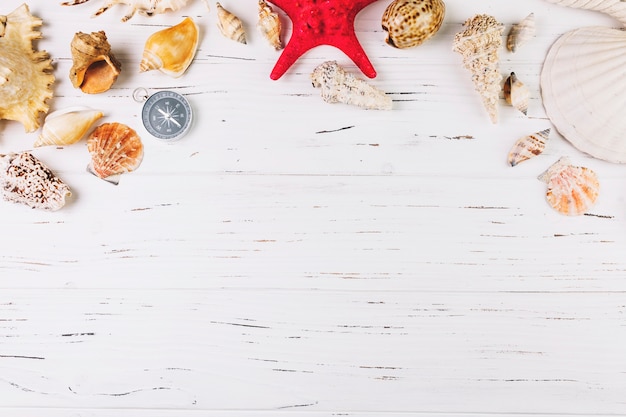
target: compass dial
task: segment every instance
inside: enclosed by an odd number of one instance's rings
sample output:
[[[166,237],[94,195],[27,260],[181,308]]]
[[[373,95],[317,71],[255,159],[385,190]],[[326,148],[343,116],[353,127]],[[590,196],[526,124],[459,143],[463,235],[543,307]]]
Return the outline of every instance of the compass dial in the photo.
[[[187,132],[191,125],[192,116],[192,112],[189,104],[185,98],[179,94],[171,91],[161,91],[150,96],[143,106],[142,117],[143,123],[147,131],[152,135],[160,139],[167,140],[176,140],[180,138]]]

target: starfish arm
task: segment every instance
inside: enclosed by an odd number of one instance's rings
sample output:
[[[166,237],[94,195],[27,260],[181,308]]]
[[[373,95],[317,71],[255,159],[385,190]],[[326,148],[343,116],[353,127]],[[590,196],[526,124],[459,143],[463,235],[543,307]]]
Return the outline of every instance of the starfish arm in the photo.
[[[355,35],[340,44],[335,46],[348,56],[367,77],[371,78],[375,78],[377,74],[375,69]]]

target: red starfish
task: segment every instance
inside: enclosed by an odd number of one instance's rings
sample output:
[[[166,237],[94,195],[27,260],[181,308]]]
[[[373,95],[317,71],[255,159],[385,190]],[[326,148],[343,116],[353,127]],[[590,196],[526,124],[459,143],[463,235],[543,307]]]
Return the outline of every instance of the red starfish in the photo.
[[[287,14],[293,23],[293,31],[290,39],[270,75],[271,79],[276,80],[282,76],[295,61],[307,51],[317,46],[324,45],[331,45],[343,51],[360,69],[367,76],[371,78],[376,77],[376,72],[359,42],[354,31],[354,21],[356,16],[363,8],[378,0],[270,0]]]

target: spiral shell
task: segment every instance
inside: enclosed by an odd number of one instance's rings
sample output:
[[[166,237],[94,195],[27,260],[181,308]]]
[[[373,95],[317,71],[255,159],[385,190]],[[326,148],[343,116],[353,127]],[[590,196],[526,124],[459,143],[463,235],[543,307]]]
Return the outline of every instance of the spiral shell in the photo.
[[[169,28],[158,31],[150,36],[146,41],[140,66],[140,72],[144,72],[157,69],[166,74],[176,78],[182,76],[192,62],[196,52],[199,40],[199,33],[198,28],[192,18],[188,17],[176,25]]]
[[[80,32],[76,33],[71,43],[71,49],[73,64],[70,70],[69,76],[73,86],[80,89],[84,92],[90,94],[96,94],[104,92],[110,89],[117,79],[121,71],[121,62],[117,60],[111,51],[111,47],[104,31],[101,31],[88,34]]]
[[[56,111],[49,114],[46,118],[42,128],[42,132],[34,144],[35,147],[54,145],[59,146],[70,145],[79,141],[87,132],[94,123],[103,116],[103,112],[86,107],[71,107],[66,109]]]
[[[385,10],[382,17],[382,28],[387,34],[385,41],[391,46],[402,49],[418,46],[438,32],[443,22],[445,14],[445,3],[441,0],[394,0]]]
[[[71,196],[70,188],[51,171],[44,163],[28,152],[17,154],[13,153],[5,155],[0,155],[0,190],[5,200],[26,205],[32,208],[54,211],[60,209],[65,205],[67,197]]]
[[[525,115],[527,115],[530,93],[526,85],[519,80],[513,71],[505,81],[503,88],[504,97],[506,102],[511,105]]]
[[[537,178],[548,185],[546,196],[549,205],[563,215],[579,215],[583,214],[591,207],[595,204],[599,194],[599,182],[596,173],[589,168],[573,166],[567,157],[562,157]]]
[[[119,183],[119,175],[125,173],[131,172],[139,167],[143,158],[143,145],[139,136],[132,128],[120,123],[106,123],[97,127],[89,136],[87,142],[88,150],[91,155],[92,159],[88,167],[88,171],[101,178],[115,184]]]
[[[520,163],[540,154],[545,150],[546,145],[551,129],[549,128],[542,131],[531,134],[518,139],[508,154],[508,162],[511,166],[515,166]]]
[[[528,42],[535,34],[535,20],[534,13],[530,13],[527,17],[523,19],[520,23],[513,25],[507,37],[507,41],[506,45],[508,50],[512,52],[516,52],[518,48],[522,46]]]
[[[246,36],[242,21],[235,15],[221,6],[220,2],[216,2],[218,22],[217,25],[220,31],[226,38],[231,39],[243,44],[247,44]]]
[[[263,36],[267,39],[271,46],[273,46],[276,51],[284,48],[283,44],[281,40],[281,35],[282,27],[280,19],[277,13],[269,6],[265,0],[259,0],[258,4],[259,10],[259,19],[257,25],[257,27]]]

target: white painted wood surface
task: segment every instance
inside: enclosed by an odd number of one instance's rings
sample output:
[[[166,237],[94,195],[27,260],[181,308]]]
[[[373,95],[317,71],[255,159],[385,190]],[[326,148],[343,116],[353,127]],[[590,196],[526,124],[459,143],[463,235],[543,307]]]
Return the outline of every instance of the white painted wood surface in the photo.
[[[588,158],[553,131],[546,153],[513,169],[506,164],[506,154],[517,137],[549,127],[540,98],[539,73],[548,47],[565,31],[585,25],[618,25],[605,15],[553,6],[544,1],[448,0],[445,23],[436,37],[416,49],[396,51],[385,44],[379,18],[389,1],[378,1],[358,14],[357,33],[379,74],[371,83],[389,93],[395,102],[392,112],[376,112],[323,102],[307,77],[315,66],[331,58],[360,76],[355,66],[337,49],[324,46],[309,52],[278,82],[268,78],[278,56],[255,31],[256,0],[221,2],[246,22],[250,40],[247,47],[222,38],[216,27],[215,10],[196,0],[178,12],[120,23],[125,8],[117,6],[98,18],[88,18],[103,2],[65,8],[56,1],[29,0],[31,11],[45,21],[38,47],[52,53],[57,80],[52,110],[80,103],[104,110],[105,120],[127,123],[141,132],[146,149],[144,164],[115,187],[85,172],[89,158],[84,141],[66,148],[39,148],[32,151],[72,187],[75,196],[61,212],[47,213],[0,201],[2,239],[0,253],[0,416],[102,417],[288,416],[477,415],[626,415],[626,174],[624,167]],[[501,123],[492,126],[451,44],[463,21],[477,12],[492,14],[509,27],[533,11],[537,17],[538,36],[514,55],[502,50],[501,73],[515,71],[533,92],[528,119],[501,102]],[[535,177],[562,155],[599,173],[602,189],[599,201],[589,214],[571,219],[555,213],[544,201],[545,185]],[[124,71],[111,91],[90,97],[71,87],[69,43],[75,32],[105,30]],[[201,44],[189,72],[179,79],[137,70],[145,39],[156,30],[176,23],[184,16],[192,16],[201,28]],[[192,132],[172,146],[156,142],[141,127],[141,106],[130,97],[135,88],[173,89],[187,96],[197,114]],[[37,133],[26,134],[18,123],[1,121],[0,153],[31,149]],[[22,0],[2,0],[0,15],[11,12]]]

